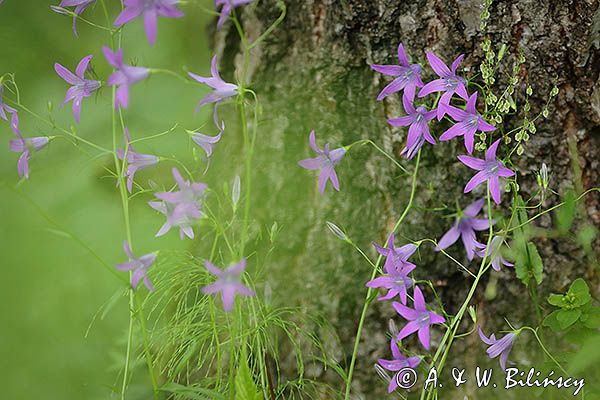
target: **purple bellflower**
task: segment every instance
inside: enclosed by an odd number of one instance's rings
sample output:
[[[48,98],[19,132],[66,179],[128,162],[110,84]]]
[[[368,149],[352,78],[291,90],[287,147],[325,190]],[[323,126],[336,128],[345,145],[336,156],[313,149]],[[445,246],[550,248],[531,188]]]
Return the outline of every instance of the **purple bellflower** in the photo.
[[[16,153],[22,153],[17,164],[19,177],[28,179],[29,175],[29,161],[32,152],[38,151],[45,147],[51,138],[44,136],[40,137],[24,138],[18,131],[14,131],[17,138],[10,141],[10,150]]]
[[[377,298],[380,301],[393,299],[398,294],[403,305],[407,303],[407,289],[413,286],[413,280],[407,275],[417,267],[411,263],[404,262],[400,265],[384,266],[385,275],[376,278],[368,282],[366,286],[370,288],[384,288],[388,289],[387,295]]]
[[[116,93],[115,107],[128,108],[129,90],[129,86],[148,77],[150,70],[146,68],[127,65],[123,64],[123,50],[119,49],[114,52],[109,48],[104,45],[103,50],[104,54],[109,64],[118,70],[110,75],[107,82],[108,86],[118,86]]]
[[[210,165],[211,158],[214,148],[221,138],[225,128],[224,122],[222,120],[219,133],[215,136],[210,136],[197,132],[188,131],[191,135],[192,141],[202,148],[206,154],[206,158],[205,159],[207,163],[204,173],[206,173]]]
[[[402,381],[398,375],[402,369],[408,368],[415,369],[420,363],[421,359],[416,356],[410,357],[406,357],[401,353],[395,340],[393,338],[390,344],[393,360],[378,359],[378,364],[386,370],[395,373],[390,382],[388,388],[388,392],[391,393],[398,387],[398,381]]]
[[[73,17],[73,30],[75,37],[78,37],[77,26],[76,28],[77,17],[82,14],[85,10],[89,6],[97,0],[62,0],[58,7],[75,7],[73,11],[75,15]]]
[[[408,262],[408,258],[417,250],[417,245],[409,244],[397,248],[393,245],[395,240],[393,232],[388,240],[386,249],[374,243],[373,243],[379,254],[386,257],[384,268],[385,275],[374,279],[368,282],[366,286],[372,288],[378,288],[382,287],[388,289],[388,293],[384,296],[379,298],[380,301],[391,299],[397,295],[400,297],[402,304],[406,304],[407,300],[407,291],[413,284],[413,280],[407,275],[417,267],[413,264]]]
[[[501,270],[501,266],[511,267],[515,265],[508,261],[502,256],[501,249],[504,239],[500,236],[494,236],[490,244],[490,248],[488,256],[492,261],[492,266],[494,270],[499,271]],[[485,254],[485,247],[484,249],[478,250],[477,253],[478,256],[483,258]]]
[[[201,203],[204,198],[204,193],[208,186],[203,183],[191,183],[183,179],[177,168],[173,168],[172,172],[180,191],[156,193],[155,196],[163,202],[150,202],[149,205],[156,210],[162,213],[167,217],[167,221],[160,229],[156,236],[161,236],[168,232],[174,226],[180,227],[180,236],[183,240],[184,235],[192,239],[194,238],[194,232],[192,226],[196,221],[202,217]]]
[[[415,285],[414,288],[414,310],[398,302],[393,302],[392,304],[395,310],[404,318],[409,321],[399,333],[398,332],[397,340],[401,340],[413,333],[418,331],[418,337],[425,349],[429,350],[430,344],[430,326],[434,324],[440,324],[445,322],[445,318],[433,312],[427,310],[423,295],[419,287]]]
[[[382,100],[386,97],[403,89],[403,98],[408,99],[411,103],[414,100],[416,88],[424,86],[419,75],[423,68],[418,64],[410,64],[402,43],[398,45],[398,57],[399,65],[379,65],[375,64],[371,65],[372,69],[382,74],[395,77],[393,81],[384,88],[378,96],[377,100]]]
[[[11,115],[11,127],[14,133],[17,134],[19,133],[19,121],[18,114],[17,110],[10,106],[5,103],[3,99],[4,87],[1,83],[0,85],[0,117],[6,121],[8,121],[7,113]]]
[[[220,13],[219,20],[218,18],[217,28],[220,29],[228,18],[234,8],[248,4],[255,0],[215,0],[215,7],[222,6]]]
[[[450,70],[445,63],[432,53],[428,52],[426,55],[431,67],[440,78],[426,84],[419,92],[419,97],[423,97],[431,93],[438,92],[444,92],[440,99],[437,114],[438,120],[442,119],[446,111],[445,106],[448,106],[454,93],[458,94],[463,99],[467,100],[468,96],[466,88],[466,80],[462,77],[455,74],[458,67],[465,55],[458,56],[453,62]]]
[[[409,126],[406,145],[400,154],[406,156],[408,160],[412,159],[422,146],[425,140],[434,146],[437,143],[429,131],[428,122],[436,116],[437,110],[428,111],[423,105],[415,108],[411,101],[406,97],[402,98],[404,109],[407,115],[403,117],[388,120],[388,123],[393,126]]]
[[[503,370],[506,370],[506,363],[511,350],[515,341],[517,337],[517,334],[512,332],[507,334],[501,338],[497,340],[494,334],[491,334],[489,338],[485,336],[485,335],[478,325],[478,332],[481,339],[484,343],[490,346],[486,351],[489,357],[493,359],[499,356],[500,365]]]
[[[457,123],[443,133],[440,137],[440,141],[446,141],[458,136],[464,136],[465,147],[470,155],[472,154],[474,143],[475,134],[477,131],[488,132],[496,130],[496,127],[486,122],[476,110],[477,92],[468,98],[465,111],[449,105],[441,105],[446,111]]]
[[[453,225],[443,236],[439,241],[435,250],[446,249],[457,241],[459,237],[462,239],[468,259],[472,260],[477,249],[485,248],[485,245],[477,241],[475,231],[481,231],[489,229],[489,219],[485,218],[475,218],[481,210],[485,202],[483,198],[469,205],[464,211],[460,212]]]
[[[408,259],[413,255],[417,248],[417,246],[413,244],[409,244],[399,247],[395,247],[394,243],[395,241],[395,235],[392,233],[388,239],[386,248],[382,247],[375,243],[373,243],[378,253],[386,257],[386,261],[384,265],[384,269],[389,270],[402,268],[405,264],[409,264]]]
[[[231,265],[224,271],[218,268],[206,259],[205,263],[205,267],[209,272],[217,277],[217,281],[203,288],[202,291],[205,294],[211,294],[220,292],[223,303],[224,310],[228,312],[232,310],[236,294],[244,296],[255,296],[255,293],[247,287],[241,283],[240,276],[246,268],[246,259],[242,259],[239,263]]]
[[[57,74],[64,80],[71,85],[66,94],[63,105],[69,101],[73,101],[72,108],[73,114],[77,123],[80,123],[80,114],[83,98],[91,96],[93,92],[100,88],[101,84],[99,81],[85,79],[85,73],[88,68],[89,63],[93,56],[89,55],[81,59],[81,60],[76,68],[76,74],[74,74],[59,63],[55,63],[54,67]]]
[[[127,165],[127,171],[125,171],[124,176],[127,177],[127,188],[129,193],[132,192],[134,177],[135,173],[138,171],[154,165],[160,161],[158,157],[154,155],[144,154],[135,152],[131,144],[131,140],[129,130],[125,127],[125,133],[127,141],[127,149],[118,149],[117,154],[119,159],[122,160],[126,157]]]
[[[500,204],[501,200],[500,182],[499,177],[511,177],[515,175],[515,172],[505,167],[504,164],[496,159],[496,152],[501,139],[497,139],[486,152],[485,159],[478,159],[473,157],[462,155],[457,157],[461,162],[470,168],[478,171],[465,186],[464,193],[468,193],[476,187],[484,182],[488,182],[491,195],[496,204]]]
[[[326,144],[324,150],[322,150],[317,146],[314,129],[309,136],[309,140],[310,146],[318,156],[314,158],[310,158],[299,161],[298,164],[303,168],[310,170],[315,170],[319,169],[320,173],[318,183],[320,194],[324,193],[327,181],[330,180],[335,190],[339,192],[340,188],[338,178],[334,167],[341,161],[346,152],[345,148],[338,148],[331,151],[329,143]]]
[[[203,77],[190,72],[188,73],[190,77],[198,82],[205,84],[213,88],[213,91],[204,97],[199,103],[197,107],[197,110],[206,104],[213,103],[219,103],[225,99],[237,95],[238,86],[234,84],[225,82],[220,76],[217,66],[217,57],[213,56],[211,63],[211,77]],[[214,119],[217,120],[216,114]]]
[[[128,262],[119,264],[115,267],[121,271],[132,271],[131,278],[131,285],[133,289],[136,289],[141,279],[143,279],[144,284],[148,289],[150,291],[154,291],[154,287],[148,277],[147,272],[154,262],[157,256],[156,252],[144,255],[138,258],[139,257],[134,256],[127,241],[124,241],[123,246],[125,252],[129,260]]]
[[[119,27],[142,15],[144,19],[144,26],[147,37],[150,44],[155,44],[157,33],[157,20],[158,16],[162,16],[170,18],[177,18],[182,17],[185,15],[176,6],[179,0],[124,0],[124,8],[114,22],[115,26]]]

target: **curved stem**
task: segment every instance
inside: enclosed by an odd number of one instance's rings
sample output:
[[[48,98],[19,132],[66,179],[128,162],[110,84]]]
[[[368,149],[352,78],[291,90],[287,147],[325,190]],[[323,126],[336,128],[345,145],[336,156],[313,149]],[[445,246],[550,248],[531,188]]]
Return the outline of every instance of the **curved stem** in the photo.
[[[343,399],[348,400],[350,396],[352,378],[357,356],[360,339],[367,311],[372,299],[373,288],[368,288],[365,299],[358,326],[354,344],[352,356],[346,381],[345,398]],[[415,168],[412,175],[410,196],[406,207],[394,226],[390,236],[395,233],[409,212],[412,206],[416,189],[417,180],[416,179],[419,168],[421,151],[419,150],[416,161]],[[383,257],[380,254],[371,274],[370,280],[374,279],[379,269],[379,266]]]

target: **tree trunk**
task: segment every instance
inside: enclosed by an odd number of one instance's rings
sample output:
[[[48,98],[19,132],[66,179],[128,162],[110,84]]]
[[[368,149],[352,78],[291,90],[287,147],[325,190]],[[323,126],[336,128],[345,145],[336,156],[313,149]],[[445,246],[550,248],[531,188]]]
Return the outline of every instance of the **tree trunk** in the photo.
[[[448,62],[464,52],[464,76],[475,76],[483,59],[479,0],[286,0],[287,16],[281,26],[253,52],[251,86],[259,95],[263,109],[260,119],[254,205],[258,226],[269,226],[275,220],[282,229],[269,269],[271,285],[281,301],[323,313],[336,329],[342,344],[335,355],[342,366],[347,367],[371,269],[360,255],[328,232],[325,221],[331,221],[345,229],[349,237],[375,259],[372,241],[382,244],[409,199],[410,178],[370,147],[353,148],[337,168],[342,190],[338,193],[328,187],[324,196],[318,193],[315,174],[297,167],[297,161],[309,156],[308,135],[314,128],[319,146],[329,141],[333,148],[369,138],[399,159],[407,130],[390,127],[385,120],[403,115],[399,94],[379,103],[375,98],[389,79],[371,70],[369,64],[395,64],[397,44],[402,41],[410,57],[426,67],[425,51],[432,51]],[[512,64],[522,50],[525,58],[515,96],[522,104],[528,82],[532,87],[531,114],[541,112],[555,81],[561,91],[549,108],[549,118],[537,123],[537,131],[524,146],[525,152],[518,158],[520,187],[524,194],[532,194],[537,188],[535,174],[545,162],[551,173],[550,186],[562,194],[566,188],[599,186],[600,134],[600,9],[598,0],[505,0],[493,2],[487,30],[496,53],[503,43],[508,46],[497,84],[503,88],[512,71]],[[397,244],[425,238],[439,239],[453,222],[445,217],[453,212],[457,198],[463,208],[477,197],[461,193],[472,173],[455,159],[464,152],[462,139],[423,148],[414,207],[397,233]],[[481,320],[490,331],[507,328],[504,318],[518,325],[539,323],[524,287],[509,268],[500,273],[486,274],[474,299]],[[586,277],[595,283],[595,265],[570,238],[535,238],[544,262],[544,281],[538,289],[542,308],[548,293],[562,291],[575,277]],[[389,357],[388,319],[396,317],[390,303],[375,303],[370,306],[359,352],[353,393],[372,396],[386,392],[372,366],[379,357]],[[433,281],[448,312],[455,314],[473,280],[427,243],[414,256],[416,277]],[[280,15],[275,0],[264,0],[239,10],[247,33],[254,38]],[[239,46],[233,26],[216,38],[226,76],[231,77],[239,59]],[[580,220],[600,225],[599,197],[593,193],[584,198]],[[452,355],[453,365],[475,356],[460,350],[479,340],[473,334],[458,343]],[[541,228],[553,226],[553,215],[549,213],[534,223]],[[506,131],[522,122],[522,107],[518,114],[505,122]],[[458,244],[448,251],[462,263],[468,263]],[[491,276],[497,277],[496,295],[485,292]],[[559,202],[558,196],[549,196],[544,208]],[[432,343],[439,341],[441,329],[433,329]],[[412,171],[414,161],[401,163]],[[433,302],[432,292],[426,291],[426,299]],[[432,79],[431,72],[425,72],[424,78]]]

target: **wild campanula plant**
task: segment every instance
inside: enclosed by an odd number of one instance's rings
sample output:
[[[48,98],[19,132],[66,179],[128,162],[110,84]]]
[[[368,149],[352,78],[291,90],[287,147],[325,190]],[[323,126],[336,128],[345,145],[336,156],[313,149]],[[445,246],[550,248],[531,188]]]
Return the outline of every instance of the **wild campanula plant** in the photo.
[[[141,357],[152,388],[144,398],[183,397],[254,399],[284,397],[296,388],[303,398],[310,398],[302,354],[307,342],[322,354],[309,353],[310,361],[337,372],[344,382],[344,399],[350,399],[357,357],[359,353],[360,342],[370,305],[377,300],[402,322],[402,329],[390,329],[389,344],[380,350],[392,356],[373,357],[390,393],[398,389],[407,368],[444,369],[453,345],[464,336],[480,337],[479,352],[498,359],[503,370],[507,368],[509,354],[523,331],[530,331],[553,366],[565,370],[544,344],[538,330],[598,329],[598,314],[587,286],[576,280],[566,294],[549,296],[548,302],[558,309],[543,318],[535,287],[543,277],[543,263],[529,224],[553,210],[560,210],[557,235],[568,233],[576,203],[593,189],[573,195],[549,209],[543,208],[548,196],[554,196],[545,163],[538,175],[539,192],[526,197],[520,187],[517,160],[541,116],[548,117],[547,107],[535,118],[525,112],[523,124],[512,128],[518,115],[516,90],[522,57],[515,64],[508,88],[496,94],[495,77],[503,54],[496,56],[486,38],[480,73],[465,73],[459,67],[473,61],[471,55],[457,55],[450,66],[432,52],[411,51],[409,59],[403,42],[390,51],[399,63],[363,66],[391,78],[374,98],[396,105],[401,98],[403,112],[382,118],[405,138],[399,160],[369,138],[346,144],[317,146],[315,130],[310,132],[308,144],[316,156],[302,159],[301,153],[289,161],[319,173],[314,192],[324,194],[328,181],[335,191],[331,196],[346,196],[337,176],[351,165],[349,153],[368,143],[403,173],[393,179],[409,179],[406,204],[394,221],[374,221],[373,226],[384,226],[386,231],[356,240],[332,222],[326,225],[342,243],[350,245],[368,264],[371,272],[354,286],[366,291],[352,350],[347,363],[326,354],[318,334],[303,331],[300,322],[317,323],[320,332],[326,325],[305,310],[277,306],[271,301],[272,290],[264,275],[270,275],[269,262],[280,226],[265,227],[253,213],[253,199],[256,143],[269,137],[260,135],[261,96],[253,90],[248,69],[255,49],[286,17],[285,3],[276,1],[282,15],[262,32],[245,33],[247,21],[238,17],[253,0],[214,0],[215,27],[239,34],[241,55],[233,82],[223,80],[218,61],[228,62],[221,52],[210,57],[210,76],[141,66],[124,57],[137,52],[125,38],[124,25],[141,18],[145,32],[144,47],[157,41],[158,17],[189,18],[186,7],[193,4],[174,0],[126,0],[109,9],[103,0],[62,1],[53,11],[73,17],[73,30],[77,37],[76,22],[82,21],[108,34],[92,44],[74,70],[56,62],[53,69],[69,86],[63,104],[71,101],[75,125],[63,129],[53,116],[50,102],[47,118],[23,105],[14,74],[0,75],[0,118],[10,123],[9,151],[17,153],[17,174],[25,180],[36,167],[43,169],[43,154],[29,168],[33,155],[56,138],[67,140],[95,160],[102,160],[101,169],[120,202],[123,222],[119,237],[128,261],[107,263],[94,254],[122,284],[129,321],[119,386],[112,389],[125,400]],[[177,129],[153,135],[136,128],[133,140],[127,127],[141,117],[128,109],[131,86],[161,72],[189,84],[201,83],[210,89],[195,108],[212,107],[213,134],[201,127],[179,130],[194,155],[192,163],[182,154],[165,155],[166,148],[142,145]],[[513,273],[525,285],[539,315],[540,327],[513,327],[506,316],[510,329],[486,336],[472,301],[484,280],[491,287],[499,273],[511,280]],[[460,187],[451,197],[428,196],[436,206],[418,205],[417,191],[430,186],[429,178],[419,175],[424,156],[431,165],[432,152],[460,175]],[[456,306],[441,295],[423,255],[436,255],[449,258],[462,274],[457,282],[469,290]],[[105,104],[103,120],[110,121],[110,136],[96,143],[88,138],[84,120],[80,126],[82,100],[95,97],[98,108]],[[411,212],[429,213],[447,232],[427,232],[423,238],[410,237],[404,227]],[[161,238],[172,230],[200,245],[194,251],[162,250]],[[296,360],[298,376],[293,379],[280,373],[283,347]],[[113,72],[98,77],[90,67],[93,55],[102,51]],[[146,233],[161,250],[138,256],[133,243]],[[208,165],[219,152],[229,164],[216,173],[217,185],[198,182],[216,171]],[[134,203],[144,205],[152,231],[131,228],[140,221],[138,212],[131,212]],[[105,25],[81,16],[90,5],[98,3],[105,15]],[[37,127],[31,136],[22,134],[20,123],[30,118],[44,123],[54,134]],[[420,399],[440,399],[437,388],[422,387]],[[226,150],[240,145],[240,159],[226,156]],[[314,392],[327,395],[331,385],[323,385]],[[193,115],[190,103],[175,105]],[[464,144],[468,155],[451,153]],[[361,249],[359,242],[373,243],[375,248]],[[232,112],[235,107],[237,125],[229,122]],[[156,172],[157,178],[145,180],[143,175]],[[162,166],[173,174],[160,177]],[[389,195],[396,203],[406,197]],[[516,349],[510,359],[520,361]],[[494,290],[477,300],[484,302]],[[484,277],[493,268],[492,280]],[[553,87],[549,100],[559,91]],[[463,246],[451,246],[460,239]]]

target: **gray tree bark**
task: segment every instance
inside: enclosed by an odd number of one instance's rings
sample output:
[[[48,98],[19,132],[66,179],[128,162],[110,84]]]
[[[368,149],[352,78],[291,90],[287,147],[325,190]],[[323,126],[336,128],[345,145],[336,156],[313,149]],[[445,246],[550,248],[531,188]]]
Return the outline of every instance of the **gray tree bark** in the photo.
[[[400,96],[391,96],[383,102],[376,101],[377,94],[389,80],[369,68],[369,63],[395,64],[397,43],[403,42],[408,54],[425,66],[425,51],[432,51],[448,62],[464,52],[465,75],[475,75],[482,60],[479,0],[287,0],[287,19],[266,41],[252,52],[252,86],[259,95],[263,108],[259,129],[254,205],[257,227],[269,225],[275,219],[282,228],[270,268],[270,283],[280,300],[324,313],[336,329],[342,344],[334,353],[342,366],[347,366],[371,268],[357,253],[329,234],[324,221],[331,221],[344,228],[350,237],[374,258],[371,241],[382,243],[408,201],[410,180],[383,157],[367,146],[352,150],[337,168],[342,190],[337,194],[329,187],[322,197],[316,189],[314,173],[297,168],[297,161],[308,156],[308,132],[316,130],[318,144],[346,145],[361,139],[370,139],[399,158],[407,132],[389,126],[385,119],[402,115]],[[584,188],[599,186],[600,134],[600,9],[598,0],[505,0],[493,2],[487,30],[496,50],[505,43],[508,47],[498,83],[505,84],[521,48],[526,60],[518,74],[533,87],[531,106],[533,115],[542,109],[555,80],[561,92],[550,107],[550,118],[539,123],[519,160],[519,177],[523,193],[532,193],[536,189],[535,173],[545,161],[551,172],[551,186],[560,192],[580,181]],[[476,198],[462,195],[462,189],[472,173],[456,161],[456,155],[464,152],[461,139],[423,149],[414,209],[398,232],[397,244],[424,238],[440,238],[453,221],[443,217],[452,212],[457,198],[463,208]],[[506,328],[504,317],[518,324],[538,324],[526,291],[511,269],[497,275],[497,293],[493,301],[485,298],[488,274],[473,300],[488,331]],[[583,276],[596,283],[595,266],[572,240],[563,238],[539,238],[535,240],[545,264],[544,280],[538,291],[542,307],[549,292],[561,292],[573,279]],[[374,303],[369,310],[358,359],[354,392],[372,397],[385,391],[372,366],[378,358],[390,356],[386,332],[389,318],[395,317],[390,303]],[[423,245],[415,258],[417,277],[433,281],[448,312],[455,313],[472,280],[430,245]],[[266,0],[240,10],[243,26],[253,38],[280,15],[274,0]],[[231,77],[239,60],[239,46],[233,26],[217,36],[216,46],[223,55],[224,76]],[[582,218],[600,225],[599,197],[594,194],[585,197]],[[462,350],[479,340],[472,335],[459,343],[452,354],[453,360],[471,360],[474,356]],[[534,223],[543,228],[554,224],[551,213]],[[464,263],[468,262],[457,244],[449,252]],[[519,115],[505,122],[505,127],[517,126],[523,117]],[[568,143],[574,144],[576,169],[571,162]],[[317,369],[312,372],[317,379],[334,379]],[[525,84],[518,85],[515,96],[524,96]],[[433,343],[440,339],[441,331],[434,328]],[[553,196],[544,206],[555,204],[559,199]],[[426,298],[433,302],[432,294],[426,291]],[[415,161],[403,163],[412,169]],[[448,211],[434,211],[447,205]]]

